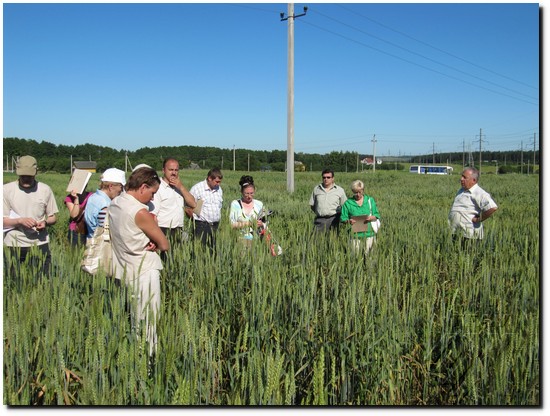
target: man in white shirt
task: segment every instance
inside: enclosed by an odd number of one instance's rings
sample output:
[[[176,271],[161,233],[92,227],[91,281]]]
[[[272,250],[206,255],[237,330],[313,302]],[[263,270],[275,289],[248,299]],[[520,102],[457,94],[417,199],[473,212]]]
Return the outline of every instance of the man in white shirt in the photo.
[[[475,239],[479,240],[483,239],[483,227],[482,222],[487,219],[498,209],[497,205],[489,194],[478,185],[479,175],[479,171],[472,167],[468,167],[462,172],[461,181],[461,189],[457,192],[448,217],[449,225],[454,236],[460,236],[469,240]]]
[[[184,206],[194,209],[196,205],[195,199],[183,184],[179,177],[179,163],[175,158],[169,157],[163,161],[163,176],[158,191],[155,193],[153,201],[154,208],[151,212],[156,216],[158,224],[164,234],[170,238],[171,244],[175,243],[179,243],[185,238],[183,229],[184,223]]]
[[[200,238],[203,244],[209,246],[212,250],[215,245],[215,237],[214,233],[217,231],[221,217],[221,212],[223,200],[223,192],[220,185],[224,176],[219,168],[214,168],[209,171],[205,180],[194,185],[190,190],[196,201],[197,207],[193,212],[194,226],[195,224],[194,233],[195,238]],[[187,210],[189,214],[192,210]]]

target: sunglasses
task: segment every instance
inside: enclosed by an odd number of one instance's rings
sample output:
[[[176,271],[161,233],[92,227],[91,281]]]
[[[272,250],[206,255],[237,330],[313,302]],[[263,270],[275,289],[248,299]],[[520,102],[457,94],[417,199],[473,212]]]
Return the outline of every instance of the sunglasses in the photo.
[[[331,176],[324,176],[321,178],[326,179],[330,179],[333,177]]]

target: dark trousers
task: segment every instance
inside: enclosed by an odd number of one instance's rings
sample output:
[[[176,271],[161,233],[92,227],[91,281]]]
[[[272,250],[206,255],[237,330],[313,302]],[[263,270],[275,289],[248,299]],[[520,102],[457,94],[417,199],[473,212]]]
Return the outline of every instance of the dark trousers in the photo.
[[[86,244],[86,234],[81,234],[69,229],[68,232],[68,240],[70,244],[74,247],[84,245]]]
[[[340,215],[333,215],[335,216],[321,217],[316,217],[314,221],[314,227],[315,231],[320,232],[325,232],[331,230],[337,231],[339,229],[340,221]]]
[[[215,245],[215,232],[218,230],[219,222],[211,223],[207,223],[209,222],[194,220],[194,238],[200,238],[202,244],[207,246],[213,249]]]
[[[181,246],[183,242],[188,240],[188,234],[184,231],[183,227],[176,227],[172,228],[164,227],[159,227],[168,239],[170,243],[170,251],[171,253],[180,246]],[[168,258],[168,253],[163,250],[160,254],[161,259],[164,261]]]
[[[45,277],[50,277],[51,261],[51,254],[49,244],[44,244],[39,246],[27,247],[4,247],[4,271],[8,277],[19,278],[21,271],[21,265],[24,265],[35,270],[41,275]]]

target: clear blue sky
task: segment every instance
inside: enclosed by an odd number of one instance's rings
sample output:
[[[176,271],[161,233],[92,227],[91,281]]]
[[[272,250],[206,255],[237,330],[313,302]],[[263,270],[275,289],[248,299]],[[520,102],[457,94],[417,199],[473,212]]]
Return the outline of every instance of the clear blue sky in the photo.
[[[287,4],[3,4],[3,136],[42,140],[58,144],[75,145],[87,142],[131,151],[143,147],[191,145],[264,150],[287,149],[287,22],[281,22],[279,14],[287,11]],[[295,3],[295,14],[301,13],[304,5],[309,7],[306,16],[295,19],[295,152],[323,153],[337,150],[372,154],[375,135],[377,156],[445,152],[479,151],[479,133],[482,128],[482,150],[532,150],[535,135],[539,149],[539,7],[538,3],[438,4],[367,4]]]

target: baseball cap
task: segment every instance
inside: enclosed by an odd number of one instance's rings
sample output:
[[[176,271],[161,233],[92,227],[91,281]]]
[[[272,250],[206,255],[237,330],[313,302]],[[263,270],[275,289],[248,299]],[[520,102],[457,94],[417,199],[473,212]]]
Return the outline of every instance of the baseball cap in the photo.
[[[16,174],[19,176],[35,176],[37,172],[37,162],[35,158],[31,156],[23,156],[19,158],[16,164]]]
[[[121,183],[122,185],[126,185],[125,172],[119,169],[115,168],[110,168],[106,170],[105,170],[101,176],[101,180],[102,182],[106,182]]]

